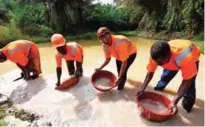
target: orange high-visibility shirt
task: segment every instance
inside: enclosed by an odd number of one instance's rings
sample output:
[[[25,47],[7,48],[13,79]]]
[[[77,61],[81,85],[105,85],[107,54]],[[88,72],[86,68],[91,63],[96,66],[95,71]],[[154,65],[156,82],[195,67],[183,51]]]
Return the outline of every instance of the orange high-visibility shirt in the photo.
[[[170,45],[171,51],[172,57],[171,55],[170,61],[166,64],[162,66],[164,68],[170,70],[181,70],[182,72],[182,76],[184,80],[190,79],[196,75],[197,74],[197,70],[196,63],[199,59],[200,55],[200,50],[198,46],[191,41],[187,40],[175,39],[177,40],[172,40],[167,43]],[[150,56],[149,62],[147,66],[147,70],[150,72],[154,72],[156,69],[158,65]]]
[[[111,56],[115,57],[118,60],[122,61],[126,61],[129,57],[131,55],[137,52],[137,49],[135,43],[134,43],[127,38],[127,37],[120,35],[111,35],[112,41],[112,45],[110,46],[103,44],[103,50],[106,58],[111,58]]]
[[[58,52],[57,52],[55,56],[57,65],[58,68],[59,66],[59,69],[62,65],[62,58],[64,58],[66,60],[74,60],[79,62],[83,62],[83,57],[82,59],[83,55],[83,49],[81,45],[80,45],[75,42],[70,42],[66,44],[67,52],[67,54],[65,55],[63,55]]]
[[[11,42],[5,46],[2,50],[2,52],[6,55],[7,59],[15,63],[17,63],[23,66],[26,66],[28,62],[28,56],[33,52],[30,52],[33,46],[36,50],[37,46],[33,42],[26,40],[19,40]],[[35,55],[35,52],[34,53]]]

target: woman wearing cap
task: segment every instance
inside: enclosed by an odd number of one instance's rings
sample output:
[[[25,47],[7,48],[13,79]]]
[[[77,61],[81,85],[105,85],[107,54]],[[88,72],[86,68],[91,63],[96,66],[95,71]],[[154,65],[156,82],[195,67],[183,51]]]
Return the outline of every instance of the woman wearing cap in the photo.
[[[136,51],[137,53],[136,46],[136,45],[126,37],[122,35],[112,35],[109,29],[105,27],[102,27],[98,29],[97,34],[98,39],[102,42],[103,46],[103,48],[106,60],[104,62],[101,66],[95,70],[98,71],[104,68],[110,61],[112,56],[116,58],[116,63],[118,74],[118,78],[116,83],[118,86],[118,90],[123,90],[125,83],[127,79],[127,72],[129,68],[134,61],[136,57]]]
[[[66,44],[66,41],[62,34],[54,34],[51,38],[51,40],[52,46],[56,48],[57,52],[55,56],[57,65],[56,71],[57,75],[57,82],[56,84],[57,86],[60,85],[60,80],[62,72],[62,59],[63,57],[66,61],[67,66],[69,74],[70,75],[75,75],[77,77],[81,77],[83,74],[83,70],[82,66],[83,60],[83,51],[82,46],[78,44],[75,42],[70,42]],[[75,70],[74,62],[76,62],[76,68]]]

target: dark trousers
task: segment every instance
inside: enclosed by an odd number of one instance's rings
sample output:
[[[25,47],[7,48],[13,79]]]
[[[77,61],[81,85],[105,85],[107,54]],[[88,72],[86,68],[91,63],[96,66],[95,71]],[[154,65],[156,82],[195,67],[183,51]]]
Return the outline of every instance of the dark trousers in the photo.
[[[70,60],[68,61],[66,61],[67,66],[69,75],[74,75],[74,74],[76,70],[76,68],[77,67],[82,74],[83,74],[83,72],[82,63],[81,65],[78,61]],[[74,66],[74,62],[75,64]],[[75,65],[76,65],[76,66],[75,68]]]
[[[125,71],[120,80],[120,82],[118,86],[118,90],[122,90],[124,87],[125,83],[127,79],[127,72],[129,68],[132,64],[134,61],[136,57],[136,53],[135,53],[131,55],[130,55],[127,61],[127,66]],[[118,75],[119,75],[122,63],[121,61],[117,60],[116,59],[116,63]]]
[[[186,93],[183,96],[184,98],[182,102],[183,107],[189,112],[190,112],[195,102],[196,97],[196,93],[195,82],[197,74],[196,76],[192,78],[192,82]],[[154,89],[157,90],[163,90],[172,79],[174,78],[178,71],[175,71],[164,69],[160,80]],[[197,69],[198,71],[199,66],[199,62],[200,61],[196,62]]]

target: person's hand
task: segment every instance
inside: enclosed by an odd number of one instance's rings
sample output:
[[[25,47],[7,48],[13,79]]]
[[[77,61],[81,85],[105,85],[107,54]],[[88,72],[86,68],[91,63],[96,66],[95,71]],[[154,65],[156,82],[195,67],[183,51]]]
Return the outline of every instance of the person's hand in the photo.
[[[145,92],[143,91],[145,90],[141,89],[137,92],[137,96],[139,97]]]
[[[33,80],[37,79],[39,76],[40,75],[34,74],[36,75],[32,75],[31,78]]]
[[[21,77],[24,77],[24,73],[22,71],[21,73]]]
[[[22,76],[24,80],[28,81],[30,78],[29,72],[23,72],[25,73],[21,73],[21,77]]]
[[[74,75],[78,78],[82,76],[82,73],[79,71],[75,71],[75,74]]]
[[[57,81],[56,86],[59,86],[60,85],[60,81]]]
[[[103,69],[99,68],[97,68],[96,67],[95,72],[101,71]]]
[[[175,104],[172,102],[169,108],[169,111],[170,113],[175,115],[177,113],[178,109],[176,105],[177,104]]]
[[[116,84],[117,87],[120,83],[121,81],[121,78],[118,78],[116,81],[115,85]]]

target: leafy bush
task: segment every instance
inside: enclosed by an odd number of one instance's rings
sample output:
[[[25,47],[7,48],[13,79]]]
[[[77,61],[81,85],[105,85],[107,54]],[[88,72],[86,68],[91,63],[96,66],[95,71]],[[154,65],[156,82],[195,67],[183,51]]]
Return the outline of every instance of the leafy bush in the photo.
[[[96,33],[97,32],[89,32],[84,34],[73,36],[66,36],[66,40],[77,40],[86,39],[84,40],[88,39],[86,40],[97,38]]]
[[[53,30],[49,27],[42,25],[38,25],[34,24],[34,25],[27,27],[24,28],[23,33],[30,36],[38,36],[47,37],[52,35],[53,34]]]
[[[4,35],[5,41],[12,41],[18,39],[20,39],[23,35],[21,31],[17,26],[16,21],[13,19],[11,19],[9,24],[5,27],[5,34]]]
[[[29,37],[29,40],[34,42],[37,43],[45,43],[50,42],[50,37],[45,37],[33,36],[34,37]]]
[[[193,40],[204,41],[204,32],[200,32],[199,34],[195,35],[195,38],[194,36]]]

